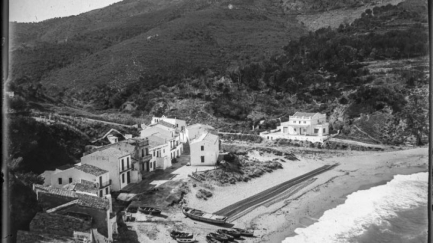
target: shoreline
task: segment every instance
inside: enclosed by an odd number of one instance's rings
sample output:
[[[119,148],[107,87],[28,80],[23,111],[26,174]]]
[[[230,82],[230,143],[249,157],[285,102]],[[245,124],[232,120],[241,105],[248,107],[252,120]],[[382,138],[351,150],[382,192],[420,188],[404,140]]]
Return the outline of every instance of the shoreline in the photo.
[[[287,190],[263,205],[254,208],[248,213],[230,223],[239,228],[254,228],[254,238],[245,237],[243,243],[256,242],[270,242],[281,243],[285,238],[296,235],[295,229],[308,227],[319,220],[327,210],[334,208],[346,201],[347,196],[355,192],[386,184],[398,174],[410,174],[428,171],[428,148],[416,148],[414,149],[385,152],[344,151],[340,153],[322,154],[306,154],[294,153],[300,160],[282,162],[283,168],[263,175],[248,182],[239,182],[234,185],[217,186],[208,182],[198,183],[187,178],[183,179],[187,181],[190,191],[184,198],[187,206],[212,213],[257,193],[328,164],[339,163],[339,166],[314,177]],[[187,218],[181,213],[179,205],[168,210],[169,217],[161,222],[130,222],[126,224],[137,232],[137,242],[173,242],[168,232],[173,229],[195,233],[197,241],[205,241],[205,237],[209,232],[216,231],[221,226],[204,223]],[[285,157],[256,151],[252,151],[248,155],[258,161],[264,161]],[[213,195],[205,200],[196,197],[196,192],[202,188],[212,191]],[[281,151],[290,152],[290,149],[281,148]]]
[[[253,242],[259,242],[264,240],[267,242],[281,242],[285,239],[296,235],[295,230],[298,228],[305,228],[315,223],[323,216],[326,211],[345,203],[347,196],[358,191],[371,189],[371,188],[386,184],[393,179],[395,175],[406,175],[423,172],[428,172],[427,155],[427,148],[420,148],[411,150],[386,152],[380,152],[383,154],[389,153],[389,155],[394,154],[394,156],[401,154],[407,154],[406,156],[402,156],[392,163],[387,163],[388,158],[383,158],[378,161],[379,165],[385,162],[387,170],[377,167],[366,169],[368,171],[351,171],[355,175],[349,176],[341,175],[333,178],[329,181],[323,183],[319,182],[312,188],[304,192],[296,202],[291,202],[281,206],[277,211],[279,220],[273,220],[279,224],[272,224],[276,227],[266,234],[262,235],[261,239]],[[275,218],[271,215],[264,213],[251,220],[260,225],[265,225],[270,219]],[[425,162],[421,161],[404,161],[413,158],[424,158]],[[362,175],[366,175],[366,179],[358,179]],[[334,187],[328,185],[332,183],[337,186],[338,190]],[[356,155],[350,158],[355,159],[361,155]],[[290,219],[286,220],[281,220],[282,216]],[[379,158],[382,154],[374,154]],[[326,199],[331,197],[331,201]],[[337,166],[336,170],[340,169]],[[330,176],[324,176],[329,178]]]

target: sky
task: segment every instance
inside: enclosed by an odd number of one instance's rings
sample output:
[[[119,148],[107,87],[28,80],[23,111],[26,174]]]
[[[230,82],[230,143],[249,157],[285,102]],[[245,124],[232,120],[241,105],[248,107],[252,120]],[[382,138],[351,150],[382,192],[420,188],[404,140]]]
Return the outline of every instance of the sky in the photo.
[[[77,15],[81,13],[100,8],[107,6],[113,3],[121,1],[122,0],[9,0],[9,21],[26,22],[37,22],[56,17],[62,17],[74,15]]]

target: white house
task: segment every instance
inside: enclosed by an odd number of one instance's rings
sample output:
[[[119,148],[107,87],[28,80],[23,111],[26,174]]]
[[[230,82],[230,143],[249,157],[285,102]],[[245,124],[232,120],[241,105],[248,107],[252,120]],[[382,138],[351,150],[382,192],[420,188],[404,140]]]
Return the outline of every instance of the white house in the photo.
[[[189,126],[188,125],[186,132],[186,137],[188,141],[194,140],[194,139],[198,137],[204,133],[208,133],[208,132],[216,134],[216,129],[211,126],[202,124],[194,124]]]
[[[110,147],[109,148],[86,155],[81,158],[81,164],[89,164],[100,168],[108,171],[111,181],[111,186],[112,190],[117,191],[121,190],[124,187],[132,182],[136,182],[131,180],[131,172],[133,168],[132,165],[131,154],[127,152],[119,150],[120,149]]]
[[[58,188],[63,188],[81,193],[93,195],[101,197],[110,194],[110,179],[108,171],[92,165],[88,164],[78,164],[74,165],[70,165],[64,166],[58,168],[54,171],[46,171],[40,175],[44,178],[44,185],[53,187]]]
[[[152,155],[152,159],[151,159],[149,171],[153,171],[156,169],[165,169],[169,167],[171,167],[172,163],[171,164],[170,149],[170,137],[164,137],[163,135],[159,134],[157,135],[152,135],[147,137],[149,141],[150,147],[150,154]]]
[[[163,128],[158,125],[160,124],[156,125],[152,125],[148,127],[140,132],[140,137],[142,138],[146,138],[153,135],[166,139],[169,144],[170,148],[170,160],[177,157],[181,155],[183,151],[183,144],[180,140],[179,134],[176,130],[168,128]]]
[[[131,156],[133,170],[131,172],[131,177],[132,175],[131,182],[140,182],[145,175],[149,170],[146,170],[146,168],[149,168],[149,164],[152,157],[149,152],[149,143],[147,138],[129,138],[122,141],[112,144],[107,145],[93,150],[92,152],[97,151],[101,151],[108,148],[115,148],[122,151],[130,154]]]
[[[329,133],[329,123],[326,122],[326,114],[301,112],[297,112],[292,116],[290,116],[289,121],[281,123],[281,125],[276,129],[269,132],[263,132],[259,135],[267,139],[272,140],[279,138],[290,139],[295,140],[317,142],[322,142],[328,137]]]
[[[195,139],[190,142],[191,160],[191,165],[215,165],[217,161],[219,154],[220,145],[219,136],[209,133],[202,133],[199,137]]]
[[[168,123],[169,124],[173,125],[179,132],[179,134],[180,142],[185,143],[186,141],[186,121],[175,118],[168,118],[163,115],[162,117],[152,117],[151,125]]]

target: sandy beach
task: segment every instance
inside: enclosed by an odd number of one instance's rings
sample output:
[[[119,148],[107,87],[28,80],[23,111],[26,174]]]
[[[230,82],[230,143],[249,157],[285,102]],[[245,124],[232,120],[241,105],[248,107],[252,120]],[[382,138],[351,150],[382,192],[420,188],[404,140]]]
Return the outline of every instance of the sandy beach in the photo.
[[[187,178],[191,192],[184,197],[188,206],[210,212],[214,212],[250,196],[327,164],[339,163],[340,165],[333,169],[317,176],[263,205],[256,208],[247,214],[231,222],[236,227],[253,228],[255,232],[255,238],[246,238],[241,242],[281,242],[287,237],[293,235],[296,228],[306,227],[319,219],[325,211],[343,203],[348,195],[356,191],[387,183],[397,174],[409,174],[428,171],[428,148],[414,148],[414,149],[379,152],[340,151],[342,153],[295,154],[300,160],[282,162],[283,168],[254,179],[248,182],[240,182],[235,185],[215,186],[210,190],[214,195],[206,200],[196,198],[195,193],[204,186]],[[179,205],[168,209],[169,217],[160,221],[150,222],[128,222],[127,225],[137,232],[138,242],[175,242],[169,235],[169,230],[176,229],[195,233],[198,242],[205,242],[205,235],[221,227],[196,221],[185,217],[180,211]],[[281,157],[266,153],[262,154],[255,151],[247,154],[261,161],[270,160]],[[280,148],[281,151],[290,151],[290,148]]]

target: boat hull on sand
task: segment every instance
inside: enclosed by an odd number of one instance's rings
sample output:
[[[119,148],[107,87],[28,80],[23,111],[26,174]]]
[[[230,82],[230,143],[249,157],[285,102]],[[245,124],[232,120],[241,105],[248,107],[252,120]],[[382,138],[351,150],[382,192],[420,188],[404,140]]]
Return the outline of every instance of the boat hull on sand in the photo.
[[[227,219],[228,218],[224,216],[207,213],[200,210],[195,209],[187,207],[183,207],[185,208],[182,208],[182,212],[183,212],[185,216],[189,217],[189,218],[205,222],[216,224],[225,224]]]

